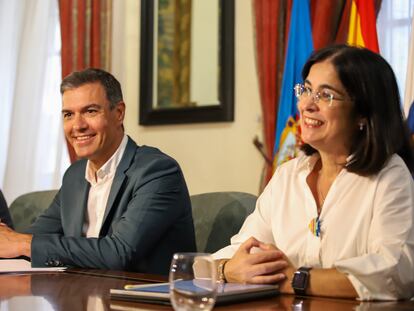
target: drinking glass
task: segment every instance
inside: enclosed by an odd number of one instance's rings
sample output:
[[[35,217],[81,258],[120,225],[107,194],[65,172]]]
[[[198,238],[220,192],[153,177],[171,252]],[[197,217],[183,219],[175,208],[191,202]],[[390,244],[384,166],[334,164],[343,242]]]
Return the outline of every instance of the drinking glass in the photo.
[[[209,254],[201,253],[178,253],[173,256],[169,275],[170,293],[170,297],[173,308],[177,311],[210,310],[214,307],[217,291],[217,275],[213,257]]]

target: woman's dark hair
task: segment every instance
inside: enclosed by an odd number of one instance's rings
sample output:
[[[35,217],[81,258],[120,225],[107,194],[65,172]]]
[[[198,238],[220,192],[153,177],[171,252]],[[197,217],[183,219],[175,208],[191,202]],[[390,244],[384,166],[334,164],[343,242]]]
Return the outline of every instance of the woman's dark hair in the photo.
[[[346,169],[359,175],[368,176],[378,173],[384,166],[394,153],[398,154],[404,161],[412,174],[414,170],[414,157],[408,130],[404,120],[400,102],[400,97],[397,82],[391,66],[380,55],[365,48],[342,45],[333,45],[314,52],[303,67],[302,76],[305,81],[313,64],[329,60],[335,68],[338,76],[347,93],[353,101],[354,107],[354,114],[367,120],[362,130],[355,134],[351,143],[351,153],[353,157],[351,161],[347,163]],[[317,151],[309,145],[304,143],[302,150],[309,156]]]
[[[103,70],[95,68],[89,68],[82,71],[77,71],[73,72],[64,78],[61,84],[60,89],[61,94],[68,90],[74,89],[89,83],[93,83],[97,82],[101,84],[106,92],[106,96],[110,104],[110,108],[113,109],[119,102],[123,101],[123,97],[120,83],[113,75]]]

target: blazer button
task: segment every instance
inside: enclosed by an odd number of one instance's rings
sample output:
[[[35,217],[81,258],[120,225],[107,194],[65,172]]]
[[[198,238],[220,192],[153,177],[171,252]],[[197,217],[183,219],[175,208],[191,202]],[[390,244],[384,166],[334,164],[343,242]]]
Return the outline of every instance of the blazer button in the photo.
[[[59,260],[55,260],[54,265],[56,267],[62,267],[63,265],[63,263]]]

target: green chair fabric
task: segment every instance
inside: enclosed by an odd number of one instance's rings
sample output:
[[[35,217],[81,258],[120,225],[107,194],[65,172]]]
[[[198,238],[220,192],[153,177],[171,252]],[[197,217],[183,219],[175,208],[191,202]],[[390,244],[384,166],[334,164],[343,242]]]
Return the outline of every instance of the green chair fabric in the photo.
[[[9,210],[12,218],[15,230],[19,232],[25,232],[29,227],[42,212],[49,207],[53,200],[58,190],[49,190],[45,191],[40,191],[27,193],[20,196],[15,199],[10,206]]]
[[[229,245],[231,237],[238,232],[247,216],[253,212],[257,198],[255,195],[241,192],[214,192],[201,194],[191,196],[192,211],[195,230],[197,249],[198,252],[213,253],[222,248]]]

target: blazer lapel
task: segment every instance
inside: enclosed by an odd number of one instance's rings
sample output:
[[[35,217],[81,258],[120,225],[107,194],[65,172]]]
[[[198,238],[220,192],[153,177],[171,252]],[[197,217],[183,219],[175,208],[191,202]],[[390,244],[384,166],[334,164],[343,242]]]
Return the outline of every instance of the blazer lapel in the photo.
[[[102,228],[101,227],[100,233],[102,233],[102,229],[106,227],[105,224],[109,213],[114,207],[114,203],[118,195],[120,190],[123,183],[126,178],[126,174],[125,173],[129,168],[134,158],[136,152],[137,146],[135,142],[128,137],[128,142],[122,158],[117,168],[111,188],[106,207],[102,224]]]
[[[90,186],[88,182],[83,178],[84,174],[84,170],[85,166],[83,166],[83,176],[80,172],[81,180],[75,180],[70,186],[70,191],[68,191],[63,195],[65,196],[64,200],[68,206],[74,207],[69,209],[63,209],[64,214],[63,218],[70,221],[65,222],[64,227],[65,235],[78,237],[82,236],[82,230],[87,203],[89,190]]]

